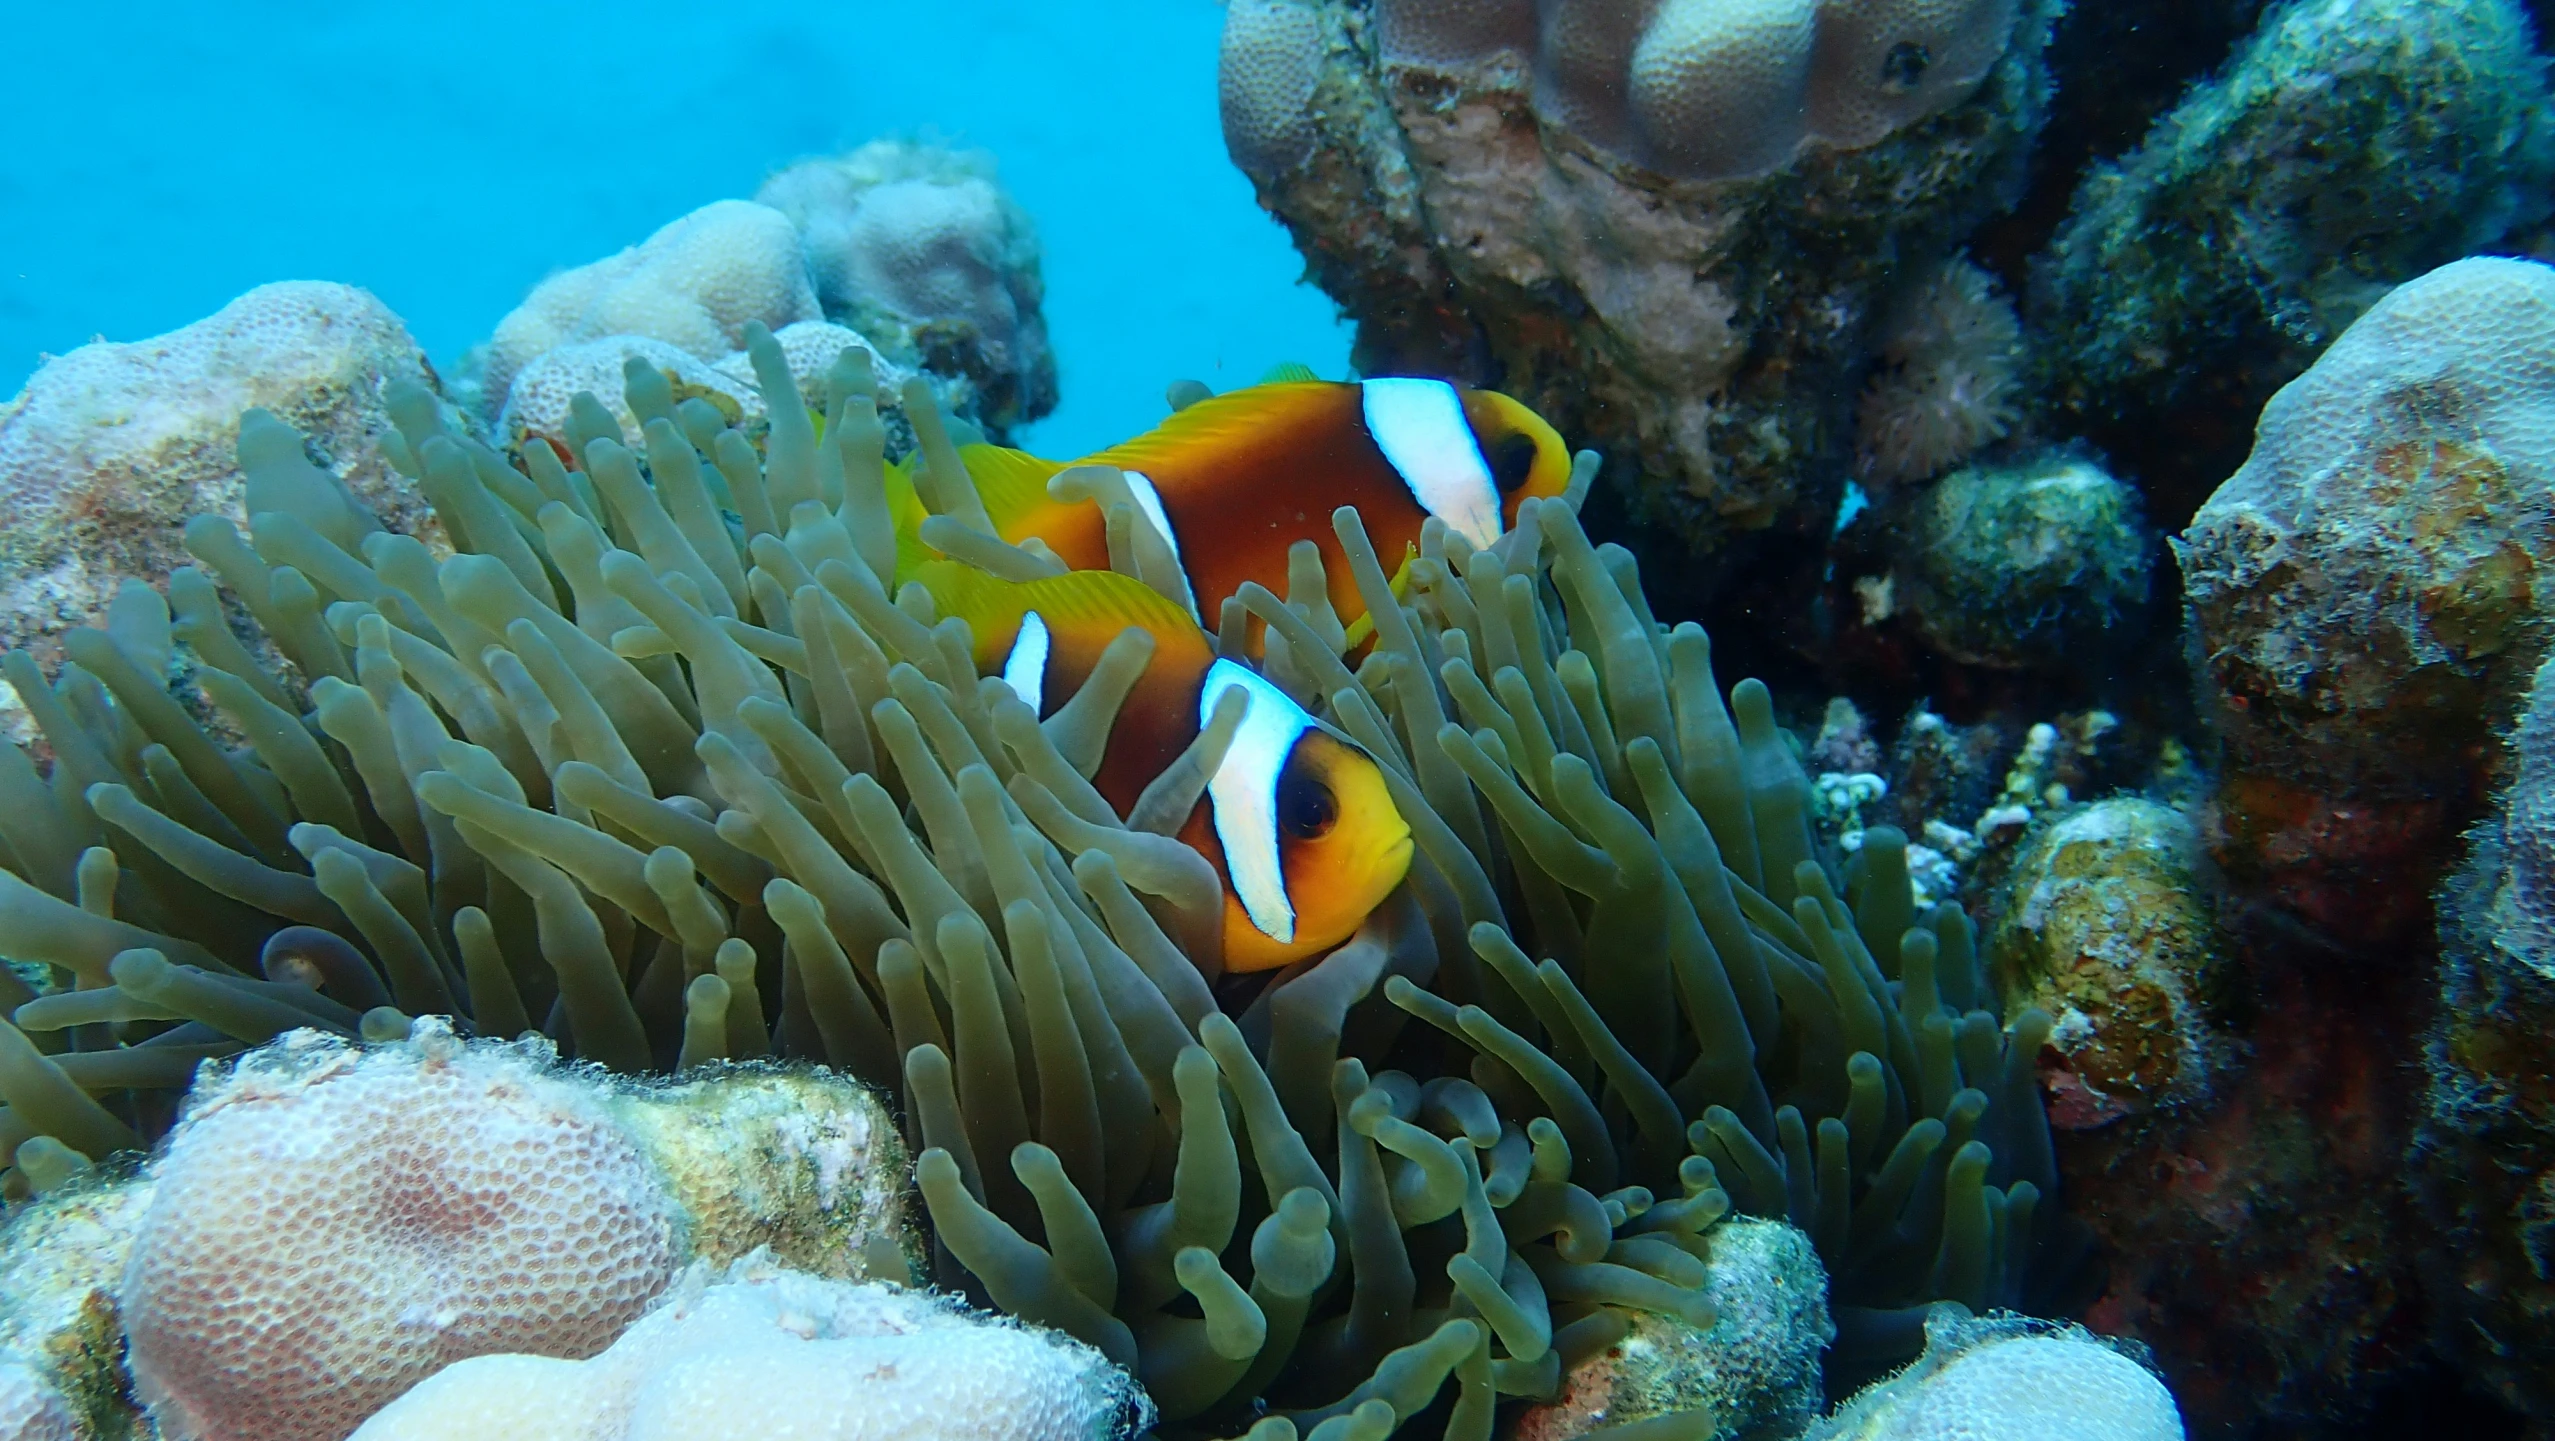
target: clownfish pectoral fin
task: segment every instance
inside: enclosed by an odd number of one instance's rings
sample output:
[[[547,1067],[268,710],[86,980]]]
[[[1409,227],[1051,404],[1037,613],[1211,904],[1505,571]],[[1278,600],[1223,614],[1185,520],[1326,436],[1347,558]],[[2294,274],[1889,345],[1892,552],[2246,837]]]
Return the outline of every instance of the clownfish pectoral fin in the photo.
[[[1309,366],[1295,362],[1287,362],[1275,366],[1261,379],[1260,384],[1276,384],[1320,381],[1321,377]]]
[[[964,446],[959,454],[998,533],[1020,517],[1049,504],[1047,480],[1065,467],[1064,463],[1047,460],[1018,450],[985,445]]]
[[[1404,556],[1389,583],[1390,591],[1397,600],[1407,600],[1410,592],[1412,568],[1419,555],[1416,545],[1406,544]],[[1346,653],[1353,654],[1367,645],[1375,634],[1375,622],[1371,611],[1360,616],[1345,627]]]

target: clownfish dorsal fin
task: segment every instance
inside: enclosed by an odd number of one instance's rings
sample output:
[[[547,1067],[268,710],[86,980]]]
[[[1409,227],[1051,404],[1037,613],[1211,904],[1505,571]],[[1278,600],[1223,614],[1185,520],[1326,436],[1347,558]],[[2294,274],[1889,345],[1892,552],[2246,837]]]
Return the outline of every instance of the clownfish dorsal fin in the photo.
[[[1174,414],[1151,431],[1086,458],[1082,463],[1103,464],[1150,474],[1179,467],[1165,464],[1206,451],[1263,438],[1272,427],[1324,419],[1353,385],[1315,380],[1295,380],[1254,386],[1201,400]]]
[[[1297,362],[1287,362],[1276,365],[1261,379],[1260,384],[1316,382],[1322,379],[1311,367]]]
[[[1134,578],[1111,571],[1080,571],[1028,581],[1008,581],[961,562],[941,560],[918,567],[916,577],[932,596],[943,616],[964,619],[979,638],[1010,631],[1025,613],[1037,612],[1051,632],[1094,633],[1110,638],[1130,626],[1142,628],[1168,643],[1186,639],[1203,649],[1207,639],[1185,610]]]
[[[988,445],[971,445],[960,448],[960,458],[977,489],[991,521],[999,531],[1016,518],[1049,504],[1047,480],[1065,467],[1063,463],[1046,460],[1023,451]]]

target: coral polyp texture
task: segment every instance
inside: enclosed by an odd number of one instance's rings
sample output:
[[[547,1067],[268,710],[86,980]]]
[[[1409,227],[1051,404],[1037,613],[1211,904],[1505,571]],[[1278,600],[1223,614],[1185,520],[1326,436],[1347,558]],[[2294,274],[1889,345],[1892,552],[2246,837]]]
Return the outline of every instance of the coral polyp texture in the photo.
[[[509,1051],[469,1049],[451,1038],[357,1052],[307,1030],[200,1085],[160,1160],[119,1296],[137,1389],[163,1434],[192,1441],[335,1441],[419,1380],[465,1356],[519,1350],[583,1358],[607,1347],[669,1282],[681,1256],[680,1213],[641,1152],[588,1095]]]
[[[1310,544],[1281,598],[1246,586],[1215,641],[1371,755],[1418,848],[1409,876],[1341,947],[1296,967],[1212,980],[1183,939],[1216,933],[1225,898],[1174,830],[1214,762],[1176,765],[1122,818],[1084,776],[1115,716],[1108,691],[1039,717],[900,571],[893,515],[1006,568],[1038,563],[987,533],[946,417],[909,385],[916,452],[891,462],[867,355],[846,349],[826,377],[821,439],[779,342],[754,326],[746,341],[768,419],[758,443],[640,359],[622,377],[636,436],[591,398],[573,402],[566,446],[527,446],[521,469],[400,386],[388,401],[456,552],[367,531],[339,488],[251,455],[252,531],[201,518],[189,546],[285,658],[270,670],[227,629],[190,630],[195,686],[245,740],[216,746],[131,648],[156,630],[140,602],[65,640],[72,663],[50,682],[21,654],[1,661],[42,725],[50,766],[0,750],[0,929],[47,980],[0,1028],[0,1114],[29,1183],[148,1140],[197,1063],[271,1041],[405,1074],[430,1063],[351,1050],[356,1035],[540,1030],[582,1062],[636,1073],[771,1056],[898,1090],[943,1281],[1092,1347],[1142,1384],[1170,1436],[1429,1433],[1486,1441],[1503,1406],[1560,1396],[1565,1375],[1647,1326],[1708,1333],[1741,1303],[1780,1331],[1710,1402],[1735,1414],[1797,1415],[1805,1356],[1834,1327],[1833,1366],[1866,1375],[1916,1352],[1929,1307],[2035,1305],[2069,1274],[2035,1063],[2050,1026],[2036,1010],[2002,1024],[1963,912],[1914,904],[1899,835],[1877,827],[1832,871],[1809,830],[1810,787],[1761,683],[1721,687],[1703,630],[1653,620],[1631,555],[1589,541],[1569,500],[1529,500],[1489,551],[1431,524],[1398,594],[1354,509],[1331,518],[1376,639],[1352,653]],[[655,1162],[694,1243],[759,1234],[691,1195],[749,1160],[837,1174],[768,1188],[791,1216],[881,1196],[850,1127],[814,1127],[815,1103],[758,1081],[707,1122],[617,1122]],[[759,1225],[783,1264],[848,1277],[903,1275],[902,1245],[797,1243],[787,1217]],[[1789,1226],[1721,1233],[1733,1213]],[[180,1129],[208,1133],[245,1095]]]
[[[405,1395],[354,1433],[358,1441],[472,1441],[492,1437],[539,1437],[565,1441],[640,1441],[644,1438],[755,1436],[831,1441],[1111,1441],[1138,1432],[1146,1409],[1137,1389],[1097,1351],[1064,1338],[967,1314],[945,1298],[889,1286],[828,1281],[783,1270],[757,1254],[718,1274],[698,1263],[609,1348],[587,1360],[558,1359],[548,1355],[489,1355],[453,1366]]]
[[[248,508],[240,452],[243,413],[261,410],[299,432],[289,444],[331,470],[390,530],[414,533],[426,516],[423,502],[379,448],[393,428],[382,394],[391,381],[431,387],[433,371],[403,323],[369,292],[312,281],[258,286],[207,318],[168,334],[127,344],[98,341],[46,362],[0,413],[0,642],[54,663],[56,634],[103,609],[127,579],[159,585],[186,561],[179,534],[189,516],[213,513],[245,524]]]
[[[2473,812],[2490,780],[2478,742],[2512,717],[2548,642],[2551,592],[2542,564],[2555,530],[2555,271],[2534,262],[2484,258],[2448,264],[2389,293],[2264,408],[2252,455],[2198,512],[2179,545],[2191,623],[2226,752],[2225,803],[2235,865],[2300,914],[2337,935],[2403,925],[2404,913],[2373,914],[2372,903],[2407,899],[2403,886],[2366,887],[2365,877],[2438,873],[2444,835]]]
[[[1855,435],[1855,396],[1871,369],[1869,347],[1905,294],[1941,272],[1968,231],[2012,199],[2045,97],[2041,57],[2053,6],[2004,0],[1912,4],[1681,0],[1656,5],[1391,3],[1369,12],[1343,1],[1258,0],[1228,8],[1222,71],[1227,145],[1308,259],[1311,275],[1358,323],[1355,359],[1364,372],[1452,375],[1508,392],[1605,452],[1635,519],[1707,556],[1759,533],[1802,547],[1824,540]],[[1874,431],[1893,471],[1931,475],[2011,425],[1991,299],[1957,294],[1960,356],[1894,356],[1882,383],[1920,392],[1882,400]]]

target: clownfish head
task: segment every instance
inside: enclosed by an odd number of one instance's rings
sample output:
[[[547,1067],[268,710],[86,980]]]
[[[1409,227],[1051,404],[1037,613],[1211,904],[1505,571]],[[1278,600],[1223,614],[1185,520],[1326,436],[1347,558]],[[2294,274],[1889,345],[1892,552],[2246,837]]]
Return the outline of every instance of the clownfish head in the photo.
[[[1266,681],[1230,661],[1218,661],[1203,691],[1201,715],[1210,715],[1223,690],[1239,684],[1250,690],[1251,707],[1208,788],[1210,819],[1223,855],[1226,875],[1224,967],[1239,972],[1271,969],[1324,951],[1347,939],[1406,876],[1414,850],[1410,829],[1391,799],[1378,764],[1366,751],[1315,722]]]
[[[1520,503],[1529,498],[1561,498],[1571,477],[1572,458],[1560,434],[1530,407],[1502,393],[1467,389],[1462,396],[1466,419],[1484,458],[1500,500],[1503,529],[1514,526]]]

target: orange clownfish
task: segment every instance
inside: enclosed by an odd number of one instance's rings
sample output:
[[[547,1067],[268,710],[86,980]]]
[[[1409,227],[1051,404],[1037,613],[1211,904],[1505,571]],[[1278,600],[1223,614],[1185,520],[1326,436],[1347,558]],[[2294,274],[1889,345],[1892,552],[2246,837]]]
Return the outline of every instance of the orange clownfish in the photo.
[[[1308,538],[1321,547],[1332,606],[1343,622],[1354,623],[1366,610],[1331,524],[1335,508],[1354,505],[1389,573],[1417,546],[1424,521],[1433,515],[1476,549],[1487,548],[1513,524],[1521,501],[1564,494],[1573,462],[1558,433],[1532,410],[1509,396],[1428,379],[1389,378],[1352,382],[1293,380],[1264,384],[1195,402],[1146,434],[1078,461],[1124,471],[1132,497],[1180,563],[1203,624],[1214,625],[1223,601],[1251,580],[1284,594],[1290,544]],[[1035,536],[1077,571],[1109,568],[1103,516],[1094,502],[1054,500],[1046,484],[1065,464],[981,445],[962,453],[999,536],[1015,545]]]
[[[1216,656],[1208,638],[1182,609],[1135,579],[1103,569],[1015,583],[945,560],[924,565],[917,576],[942,613],[969,622],[979,672],[1000,677],[1045,719],[1066,703],[1087,679],[1108,643],[1131,625],[1151,633],[1157,645],[1153,657],[1121,707],[1092,780],[1095,788],[1121,816],[1187,747],[1228,689],[1241,686],[1250,697],[1245,719],[1178,837],[1209,860],[1224,882],[1224,968],[1234,971],[1266,970],[1320,953],[1346,940],[1406,875],[1414,849],[1409,827],[1390,798],[1377,762],[1353,742],[1316,720],[1253,670]]]

